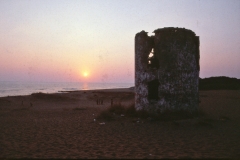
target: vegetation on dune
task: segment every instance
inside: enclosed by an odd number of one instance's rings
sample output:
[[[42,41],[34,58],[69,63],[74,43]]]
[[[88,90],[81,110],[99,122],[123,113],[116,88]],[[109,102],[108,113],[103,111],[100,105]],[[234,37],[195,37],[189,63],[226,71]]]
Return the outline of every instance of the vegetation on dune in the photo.
[[[201,79],[200,77],[199,82],[199,90],[239,90],[240,88],[240,79],[235,78],[231,78],[223,76],[219,76],[221,77],[213,77]]]
[[[199,90],[240,90],[240,79],[227,77],[225,76],[220,76],[216,77],[202,78],[199,78]],[[135,87],[130,87],[134,90]]]

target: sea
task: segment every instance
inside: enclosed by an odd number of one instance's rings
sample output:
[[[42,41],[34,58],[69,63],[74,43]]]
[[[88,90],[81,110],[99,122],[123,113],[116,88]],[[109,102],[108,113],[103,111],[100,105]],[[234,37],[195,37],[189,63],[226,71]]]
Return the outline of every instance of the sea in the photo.
[[[126,88],[133,87],[135,83],[98,83],[68,82],[30,82],[10,81],[0,81],[0,97],[13,96],[25,95],[29,95],[33,93],[40,93],[38,92],[45,93],[55,93],[67,91],[89,90],[103,89],[120,88]]]

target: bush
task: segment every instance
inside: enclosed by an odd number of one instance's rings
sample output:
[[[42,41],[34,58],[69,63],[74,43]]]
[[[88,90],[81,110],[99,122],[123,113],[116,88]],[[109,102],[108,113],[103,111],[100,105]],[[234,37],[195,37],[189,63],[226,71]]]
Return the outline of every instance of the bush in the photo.
[[[126,108],[125,113],[127,115],[131,117],[135,117],[137,112],[136,113],[135,105],[134,104],[130,105],[130,106]]]
[[[154,121],[169,121],[187,119],[191,119],[197,117],[203,116],[205,114],[201,111],[199,111],[191,112],[182,110],[176,111],[167,110],[162,113],[150,113],[144,110],[139,110],[138,112],[135,108],[134,104],[133,104],[129,106],[123,106],[119,104],[111,106],[106,110],[102,111],[98,117],[99,119],[110,120],[114,120],[122,114],[126,117],[133,117],[137,118],[146,119],[148,118]]]
[[[101,112],[100,115],[98,115],[97,119],[102,119],[107,121],[111,121],[115,120],[115,118],[113,114],[114,113],[112,113],[107,110],[105,110]]]
[[[97,118],[99,119],[103,119],[109,121],[115,120],[116,118],[116,116],[121,116],[123,113],[125,117],[126,113],[130,114],[132,112],[133,115],[135,111],[134,105],[133,107],[127,107],[123,106],[120,104],[115,104],[115,105],[108,107],[108,109],[101,112],[100,115],[99,114]]]
[[[126,112],[126,108],[120,104],[115,104],[117,105],[110,106],[108,109],[109,112],[117,114],[124,114]]]

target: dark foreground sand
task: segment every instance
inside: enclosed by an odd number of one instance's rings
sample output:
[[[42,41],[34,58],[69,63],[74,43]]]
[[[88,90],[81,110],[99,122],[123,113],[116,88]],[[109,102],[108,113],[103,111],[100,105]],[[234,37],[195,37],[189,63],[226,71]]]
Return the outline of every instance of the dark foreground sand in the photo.
[[[0,98],[0,158],[104,158],[236,158],[240,159],[240,91],[200,91],[200,108],[206,113],[205,117],[186,120],[163,122],[153,122],[146,120],[140,120],[138,124],[134,118],[120,117],[116,121],[104,122],[96,118],[99,113],[111,104],[110,98],[113,98],[113,102],[128,105],[134,102],[133,90],[129,89],[114,89],[113,90],[81,91],[57,94],[53,94],[46,96],[42,95],[22,96]],[[103,105],[96,105],[96,99],[103,100]]]

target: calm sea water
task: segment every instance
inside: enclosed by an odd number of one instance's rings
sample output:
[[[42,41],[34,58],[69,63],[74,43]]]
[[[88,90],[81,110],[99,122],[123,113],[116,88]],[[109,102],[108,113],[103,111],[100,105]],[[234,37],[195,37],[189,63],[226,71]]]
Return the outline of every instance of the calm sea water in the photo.
[[[103,89],[118,88],[128,88],[134,86],[134,83],[90,83],[70,82],[12,82],[0,81],[0,97],[10,96],[23,95],[28,95],[32,93],[42,92],[43,93],[55,93],[61,91],[66,91],[85,90]]]

